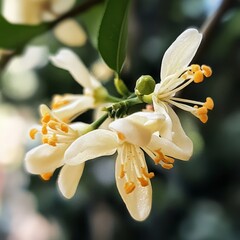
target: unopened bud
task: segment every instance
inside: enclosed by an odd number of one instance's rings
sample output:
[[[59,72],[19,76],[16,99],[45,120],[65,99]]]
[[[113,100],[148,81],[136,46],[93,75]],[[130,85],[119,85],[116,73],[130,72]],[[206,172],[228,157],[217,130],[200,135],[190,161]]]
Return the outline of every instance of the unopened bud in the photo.
[[[136,95],[147,95],[151,94],[154,90],[155,86],[155,82],[153,78],[149,75],[142,75],[137,81],[136,83],[135,92]]]

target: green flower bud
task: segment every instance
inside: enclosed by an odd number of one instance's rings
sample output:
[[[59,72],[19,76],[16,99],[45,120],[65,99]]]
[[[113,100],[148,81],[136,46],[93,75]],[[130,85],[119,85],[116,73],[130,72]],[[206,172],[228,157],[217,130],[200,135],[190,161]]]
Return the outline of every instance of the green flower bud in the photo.
[[[136,83],[135,92],[136,95],[147,95],[151,94],[154,90],[155,86],[155,82],[153,78],[149,75],[142,75],[137,81]]]

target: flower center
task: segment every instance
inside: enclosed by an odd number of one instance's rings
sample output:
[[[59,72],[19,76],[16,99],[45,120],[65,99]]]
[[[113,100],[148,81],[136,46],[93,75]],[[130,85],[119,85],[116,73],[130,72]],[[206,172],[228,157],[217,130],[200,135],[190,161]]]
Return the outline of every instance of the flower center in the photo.
[[[42,125],[41,130],[39,130],[35,128],[31,129],[29,134],[32,139],[35,139],[36,134],[39,133],[42,135],[42,143],[44,143],[48,144],[52,146],[56,146],[57,144],[61,144],[66,143],[64,144],[69,144],[74,141],[77,137],[78,136],[77,131],[73,130],[70,126],[56,118],[49,112],[45,112],[42,117],[41,121]]]
[[[123,179],[125,181],[124,188],[126,194],[133,192],[136,186],[136,180],[140,183],[142,187],[145,187],[149,185],[149,179],[150,179],[155,176],[153,172],[148,172],[146,164],[144,155],[142,151],[139,147],[129,143],[125,142],[125,144],[124,142],[119,150],[119,156],[121,163],[120,167],[119,178]]]
[[[204,123],[206,123],[208,119],[208,110],[212,110],[214,106],[213,98],[207,97],[205,102],[191,100],[175,97],[174,98],[175,94],[193,82],[196,83],[201,83],[204,79],[204,77],[208,78],[212,75],[212,71],[210,67],[205,65],[199,66],[201,65],[193,64],[185,69],[185,70],[177,73],[173,75],[169,76],[164,80],[163,84],[160,84],[157,95],[157,102],[165,102],[173,105],[183,110],[187,111],[191,113],[198,118]]]

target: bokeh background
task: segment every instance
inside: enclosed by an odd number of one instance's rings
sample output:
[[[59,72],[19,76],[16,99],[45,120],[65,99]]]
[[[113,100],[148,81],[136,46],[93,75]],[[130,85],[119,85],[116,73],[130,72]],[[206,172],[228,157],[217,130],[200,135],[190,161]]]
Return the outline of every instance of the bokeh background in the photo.
[[[54,94],[81,93],[81,88],[68,73],[51,65],[48,61],[48,53],[53,54],[59,49],[67,46],[57,41],[52,30],[32,40],[28,45],[41,47],[40,54],[36,52],[36,57],[30,57],[29,66],[24,66],[19,59],[12,58],[1,72],[0,87],[0,240],[67,240],[90,239],[94,240],[129,239],[196,240],[240,240],[240,73],[240,1],[202,0],[134,0],[132,4],[129,21],[129,47],[127,60],[122,77],[132,90],[137,78],[143,74],[151,74],[158,82],[161,60],[164,52],[180,33],[190,27],[203,28],[221,4],[225,4],[219,17],[208,30],[194,63],[211,65],[214,75],[200,84],[192,84],[181,93],[186,98],[203,100],[210,95],[215,100],[215,109],[209,113],[209,120],[205,125],[189,114],[176,109],[186,131],[194,143],[194,154],[189,162],[176,161],[175,167],[169,171],[157,167],[149,160],[148,167],[156,173],[152,181],[153,189],[153,207],[148,219],[143,222],[136,222],[129,215],[115,185],[114,172],[114,157],[103,158],[88,162],[76,194],[71,200],[63,199],[56,186],[57,173],[49,182],[43,182],[39,176],[29,175],[24,168],[23,161],[25,152],[38,145],[28,137],[28,131],[32,125],[38,122],[38,105],[42,103],[49,104]],[[95,48],[94,38],[89,38],[82,47],[72,47],[96,76],[102,79],[109,90],[113,91],[113,83],[105,80],[112,79],[112,75],[103,65]],[[96,27],[103,8],[102,4],[83,13],[76,18],[89,36],[91,32],[88,27]],[[91,122],[92,111],[81,116],[85,122]],[[33,64],[33,59],[37,59],[37,64]],[[77,5],[84,1],[76,1]]]

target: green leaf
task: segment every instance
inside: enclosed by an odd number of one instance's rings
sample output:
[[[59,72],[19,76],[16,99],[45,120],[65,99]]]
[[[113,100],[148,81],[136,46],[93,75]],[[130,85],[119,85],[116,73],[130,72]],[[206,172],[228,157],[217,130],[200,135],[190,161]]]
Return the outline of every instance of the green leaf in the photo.
[[[127,36],[127,21],[129,5],[130,0],[109,0],[107,4],[106,8],[100,27],[98,41],[98,45],[99,51],[102,57],[108,66],[114,70],[118,73],[120,73],[126,56]]]
[[[0,48],[7,49],[17,50],[22,48],[27,43],[36,36],[46,31],[49,27],[49,25],[45,24],[34,26],[20,25],[12,24],[8,22],[1,16],[0,17]]]

